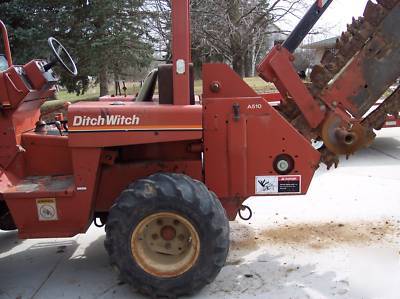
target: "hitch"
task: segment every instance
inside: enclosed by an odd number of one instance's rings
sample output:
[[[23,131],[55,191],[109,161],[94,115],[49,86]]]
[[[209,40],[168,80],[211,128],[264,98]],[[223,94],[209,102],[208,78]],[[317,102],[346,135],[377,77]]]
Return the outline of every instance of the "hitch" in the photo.
[[[242,220],[246,221],[250,220],[253,216],[253,213],[250,207],[246,205],[242,205],[238,212],[239,216]],[[246,211],[248,211],[248,216],[243,216],[243,212]]]

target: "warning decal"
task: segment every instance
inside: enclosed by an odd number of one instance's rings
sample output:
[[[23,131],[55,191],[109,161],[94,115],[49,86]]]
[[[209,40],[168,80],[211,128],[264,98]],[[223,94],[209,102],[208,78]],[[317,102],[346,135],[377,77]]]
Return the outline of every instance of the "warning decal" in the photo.
[[[258,195],[285,194],[301,194],[301,178],[300,174],[295,176],[257,176],[255,183],[255,193]]]
[[[37,199],[36,202],[38,213],[38,217],[39,221],[57,221],[58,219],[56,203],[56,199],[54,198],[46,198],[44,199]]]

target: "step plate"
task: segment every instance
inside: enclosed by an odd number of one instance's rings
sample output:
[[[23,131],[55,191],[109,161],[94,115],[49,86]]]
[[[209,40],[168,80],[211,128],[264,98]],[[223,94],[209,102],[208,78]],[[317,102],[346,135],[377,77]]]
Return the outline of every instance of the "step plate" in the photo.
[[[6,199],[17,198],[40,198],[50,196],[61,197],[65,197],[72,196],[74,192],[74,176],[31,176],[33,177],[28,177],[22,180],[16,185],[11,187],[5,191],[3,195]]]

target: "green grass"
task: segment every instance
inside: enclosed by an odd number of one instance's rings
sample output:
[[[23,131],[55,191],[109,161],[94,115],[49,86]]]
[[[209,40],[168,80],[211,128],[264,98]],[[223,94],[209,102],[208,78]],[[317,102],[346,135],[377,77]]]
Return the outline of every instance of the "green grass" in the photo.
[[[266,93],[274,91],[276,91],[276,90],[273,84],[267,83],[259,77],[253,77],[249,78],[244,78],[244,81],[257,92],[260,93]],[[195,80],[195,93],[198,94],[202,94],[202,82],[201,80],[197,80],[196,82]]]
[[[60,107],[60,109],[63,107],[64,103],[69,102],[74,103],[82,101],[97,101],[99,96],[99,87],[94,87],[90,89],[89,88],[88,92],[82,95],[76,96],[78,95],[71,93],[66,92],[68,91],[60,91],[56,93],[56,100],[51,101],[47,101],[41,108],[42,112],[46,112],[49,110],[53,110],[58,108],[56,107]]]
[[[74,103],[82,101],[94,101],[98,100],[100,92],[99,86],[93,86],[84,94],[78,96],[74,94],[63,91],[58,92],[56,95],[57,100],[47,102],[43,105],[42,110],[45,111],[55,109],[58,107],[62,107],[65,102],[69,102]],[[258,93],[263,93],[272,92],[276,90],[273,85],[264,81],[260,77],[244,78],[244,80]],[[138,82],[128,82],[127,85],[128,91],[127,89],[128,94],[136,94],[139,90],[140,87]],[[202,80],[195,80],[195,93],[199,95],[202,94]],[[110,94],[112,94],[116,91],[114,85],[110,85],[109,90]]]
[[[259,77],[252,77],[250,78],[244,78],[245,82],[257,92],[260,93],[265,93],[276,92],[276,89],[274,85],[270,83],[266,83],[264,80]]]

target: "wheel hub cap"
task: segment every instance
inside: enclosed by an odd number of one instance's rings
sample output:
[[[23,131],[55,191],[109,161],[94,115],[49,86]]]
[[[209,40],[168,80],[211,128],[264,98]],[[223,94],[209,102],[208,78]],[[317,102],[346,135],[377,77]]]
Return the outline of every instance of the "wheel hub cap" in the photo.
[[[162,228],[161,233],[162,238],[166,241],[170,241],[174,239],[176,236],[176,231],[173,227],[169,226],[166,226]]]
[[[200,242],[198,234],[193,225],[185,218],[175,213],[165,212],[151,215],[143,219],[133,231],[131,241],[131,249],[133,257],[142,269],[148,273],[155,276],[165,278],[175,277],[181,275],[189,270],[194,265],[198,258],[200,251]]]

